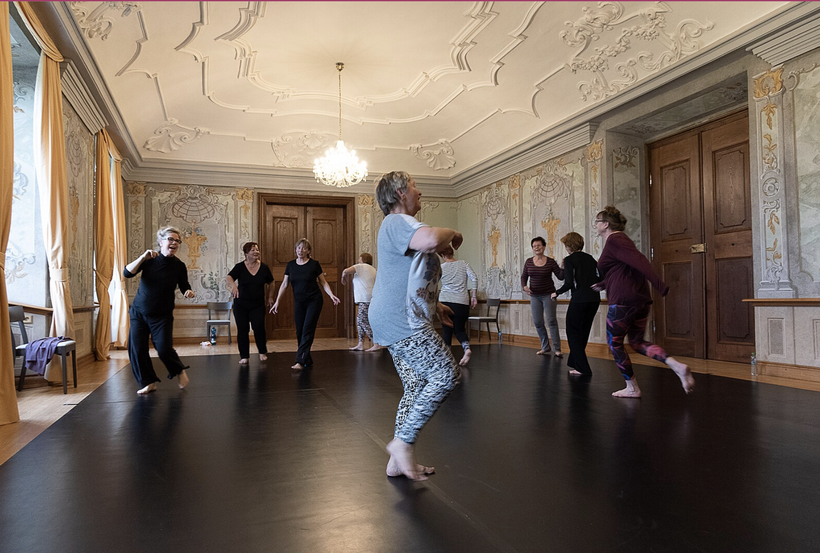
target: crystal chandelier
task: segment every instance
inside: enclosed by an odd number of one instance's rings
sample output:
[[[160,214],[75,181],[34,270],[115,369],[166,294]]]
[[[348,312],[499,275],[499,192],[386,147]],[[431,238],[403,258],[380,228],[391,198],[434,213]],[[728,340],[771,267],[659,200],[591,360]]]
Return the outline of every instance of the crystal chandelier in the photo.
[[[335,146],[326,151],[324,157],[315,160],[314,173],[317,180],[326,185],[342,188],[352,186],[362,181],[367,175],[366,163],[358,159],[355,151],[346,148],[342,139],[341,127],[342,123],[341,106],[341,72],[344,68],[344,63],[338,61],[335,65],[339,75],[339,139]]]

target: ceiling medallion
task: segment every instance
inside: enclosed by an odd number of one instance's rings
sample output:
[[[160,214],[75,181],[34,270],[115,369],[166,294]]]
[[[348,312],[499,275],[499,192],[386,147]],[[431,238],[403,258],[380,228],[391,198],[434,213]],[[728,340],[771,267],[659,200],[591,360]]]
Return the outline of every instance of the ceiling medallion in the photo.
[[[341,72],[344,68],[344,63],[338,61],[335,65],[339,75],[339,139],[335,146],[326,151],[324,157],[315,160],[314,173],[317,180],[326,185],[342,188],[352,186],[362,181],[367,175],[366,163],[358,159],[354,150],[348,150],[343,143],[341,129],[342,122],[341,107]]]

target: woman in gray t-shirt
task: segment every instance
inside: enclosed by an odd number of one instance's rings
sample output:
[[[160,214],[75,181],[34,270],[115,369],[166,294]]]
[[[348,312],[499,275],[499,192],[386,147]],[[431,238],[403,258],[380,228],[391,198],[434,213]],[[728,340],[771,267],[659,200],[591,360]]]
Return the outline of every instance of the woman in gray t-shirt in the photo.
[[[402,171],[395,171],[381,176],[376,187],[376,196],[385,217],[378,234],[378,252],[379,266],[369,312],[369,317],[376,343],[387,346],[403,384],[404,394],[399,404],[393,439],[386,448],[391,457],[387,466],[387,476],[404,475],[413,480],[425,480],[435,469],[416,464],[413,449],[418,434],[456,385],[459,377],[458,367],[450,351],[433,327],[432,317],[437,311],[443,323],[452,326],[449,309],[438,302],[437,286],[441,275],[440,262],[436,253],[451,243],[456,250],[462,244],[462,235],[455,230],[424,225],[414,218],[420,209],[420,193],[410,175]]]

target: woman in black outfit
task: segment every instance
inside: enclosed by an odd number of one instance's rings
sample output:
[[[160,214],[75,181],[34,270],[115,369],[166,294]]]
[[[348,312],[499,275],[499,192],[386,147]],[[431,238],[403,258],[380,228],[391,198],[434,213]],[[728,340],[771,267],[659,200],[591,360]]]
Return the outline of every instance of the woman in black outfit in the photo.
[[[141,272],[142,276],[136,296],[129,310],[130,328],[128,348],[129,358],[134,376],[142,387],[137,393],[141,395],[156,391],[159,379],[155,373],[149,353],[149,334],[158,354],[168,371],[168,378],[178,377],[179,388],[185,388],[189,381],[184,365],[173,347],[173,310],[175,306],[175,290],[178,286],[186,299],[195,297],[188,280],[187,267],[176,256],[181,241],[179,231],[172,227],[158,229],[157,236],[160,252],[149,249],[123,269],[123,275],[127,278],[132,278]]]
[[[267,307],[273,306],[274,278],[268,266],[260,261],[260,251],[257,242],[248,242],[242,245],[246,260],[236,264],[228,274],[226,279],[233,298],[233,310],[237,328],[237,340],[240,357],[240,364],[247,365],[249,361],[249,330],[252,325],[260,361],[267,361],[266,334],[265,325],[266,285],[268,289]]]
[[[571,289],[572,294],[566,317],[566,332],[570,352],[567,363],[572,369],[568,374],[578,376],[591,376],[592,372],[585,352],[593,322],[600,303],[600,293],[590,287],[599,281],[596,259],[582,251],[585,239],[579,234],[572,231],[560,239],[569,255],[563,259],[565,284],[551,295],[553,299]]]
[[[296,244],[296,259],[289,262],[286,267],[284,277],[275,302],[269,312],[277,314],[279,302],[289,283],[293,284],[294,302],[294,315],[298,345],[296,357],[296,363],[291,367],[295,370],[300,370],[313,364],[310,351],[314,338],[316,326],[323,306],[323,299],[319,285],[323,288],[335,306],[340,303],[339,297],[335,296],[325,278],[320,264],[315,260],[310,258],[311,246],[307,238],[302,238]]]

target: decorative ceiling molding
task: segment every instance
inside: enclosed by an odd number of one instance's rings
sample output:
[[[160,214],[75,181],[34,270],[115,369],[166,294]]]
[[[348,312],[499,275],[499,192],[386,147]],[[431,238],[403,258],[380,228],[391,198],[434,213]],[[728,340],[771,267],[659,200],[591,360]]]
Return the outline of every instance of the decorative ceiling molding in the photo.
[[[179,124],[176,119],[171,118],[157,128],[143,146],[146,150],[163,153],[168,153],[179,150],[183,145],[191,143],[199,139],[205,134],[209,134],[210,130],[206,128],[194,127],[189,127]]]
[[[577,85],[583,100],[598,101],[618,93],[639,81],[638,67],[650,72],[657,72],[698,51],[702,45],[695,39],[714,27],[712,22],[701,23],[689,18],[679,22],[674,32],[665,32],[667,24],[664,14],[671,13],[671,7],[664,2],[658,2],[624,17],[624,6],[619,2],[600,2],[598,9],[583,7],[584,16],[575,23],[566,22],[571,29],[560,32],[561,39],[569,46],[580,46],[580,49],[566,66],[574,74],[580,71],[594,74],[591,80],[580,80]],[[637,39],[649,43],[658,40],[666,49],[656,58],[651,52],[640,52],[635,56],[615,65],[614,69],[621,78],[616,79],[611,70],[609,59],[614,60],[632,48],[632,41]],[[619,26],[621,31],[613,43],[595,48],[595,53],[586,58],[581,57],[593,42],[601,41],[604,33],[608,31],[616,31]],[[625,24],[638,17],[644,22],[627,28]]]
[[[803,54],[820,47],[820,14],[816,14],[788,27],[754,44],[746,49],[773,66],[782,64]]]
[[[121,12],[120,17],[126,17],[141,10],[140,2],[102,2],[94,9],[89,12],[86,2],[73,1],[68,3],[69,6],[79,27],[88,39],[100,38],[102,40],[106,40],[113,29],[115,21],[114,18],[110,16],[110,12]]]
[[[334,145],[338,138],[337,136],[313,131],[308,132],[294,132],[286,133],[271,142],[273,152],[277,159],[284,167],[293,168],[312,168],[316,157],[321,157],[326,149]]]
[[[79,74],[73,61],[67,59],[62,65],[61,84],[63,93],[88,129],[93,134],[108,126],[108,122],[93,97],[90,91]]]
[[[455,166],[456,162],[452,145],[446,140],[442,139],[433,145],[429,146],[424,146],[420,144],[411,145],[410,149],[418,158],[426,161],[427,166],[437,171],[449,169]]]

